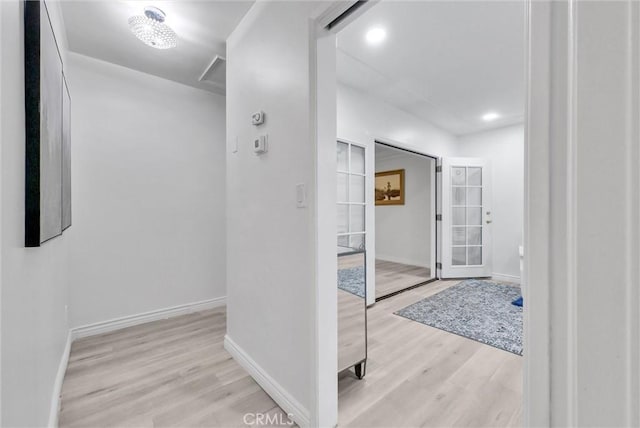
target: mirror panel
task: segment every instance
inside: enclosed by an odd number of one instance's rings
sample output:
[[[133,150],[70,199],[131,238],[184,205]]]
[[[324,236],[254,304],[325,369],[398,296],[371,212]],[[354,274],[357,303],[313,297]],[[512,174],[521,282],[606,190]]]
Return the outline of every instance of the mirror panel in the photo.
[[[365,251],[348,251],[343,250],[338,256],[338,372],[342,371],[362,362],[366,359],[366,284]]]

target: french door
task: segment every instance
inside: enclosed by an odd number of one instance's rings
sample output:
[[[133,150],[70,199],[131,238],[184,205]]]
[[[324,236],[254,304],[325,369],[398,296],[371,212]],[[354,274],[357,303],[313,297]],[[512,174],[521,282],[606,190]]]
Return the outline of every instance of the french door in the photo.
[[[441,233],[442,238],[440,278],[491,277],[491,197],[490,166],[487,160],[475,158],[443,158],[441,164],[442,201],[441,210],[442,214]]]
[[[348,142],[337,141],[337,222],[338,234],[337,238],[338,252],[346,252],[364,250],[366,230],[365,223],[365,182],[366,178],[365,169],[365,148]]]

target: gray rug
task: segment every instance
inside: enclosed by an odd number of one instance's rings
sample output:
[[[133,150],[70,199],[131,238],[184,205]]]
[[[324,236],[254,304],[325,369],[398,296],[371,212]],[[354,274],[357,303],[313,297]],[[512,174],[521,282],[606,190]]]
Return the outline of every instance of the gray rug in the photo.
[[[520,288],[516,286],[506,285],[484,280],[466,280],[445,290],[395,312],[396,314],[415,321],[453,333],[517,354],[522,356],[522,308],[510,303],[521,295]]]
[[[340,269],[338,271],[338,288],[342,290],[363,298],[365,297],[365,284],[364,277],[365,279],[364,266],[358,266],[356,267]]]

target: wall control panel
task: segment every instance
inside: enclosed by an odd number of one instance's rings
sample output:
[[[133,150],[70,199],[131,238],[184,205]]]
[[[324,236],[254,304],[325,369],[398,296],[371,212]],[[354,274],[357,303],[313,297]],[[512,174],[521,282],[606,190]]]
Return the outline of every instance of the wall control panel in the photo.
[[[259,111],[252,114],[252,123],[254,126],[258,126],[264,123],[265,118],[265,114],[263,111]]]
[[[254,152],[256,155],[260,155],[266,153],[268,149],[268,138],[266,134],[258,136],[254,139],[253,144],[253,148]]]

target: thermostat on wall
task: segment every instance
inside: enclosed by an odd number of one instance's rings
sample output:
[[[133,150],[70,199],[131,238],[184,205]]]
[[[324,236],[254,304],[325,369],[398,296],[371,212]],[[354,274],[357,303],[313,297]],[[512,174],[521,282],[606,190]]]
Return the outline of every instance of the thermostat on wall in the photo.
[[[266,114],[262,111],[259,111],[252,114],[252,124],[256,126],[260,125],[264,123],[265,115]]]
[[[266,135],[261,135],[255,138],[254,141],[254,154],[259,155],[267,152],[267,135],[265,134]]]

